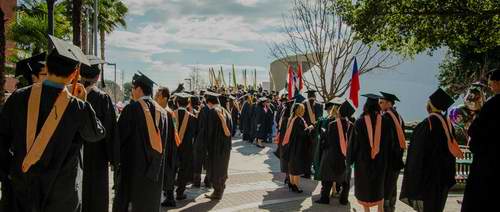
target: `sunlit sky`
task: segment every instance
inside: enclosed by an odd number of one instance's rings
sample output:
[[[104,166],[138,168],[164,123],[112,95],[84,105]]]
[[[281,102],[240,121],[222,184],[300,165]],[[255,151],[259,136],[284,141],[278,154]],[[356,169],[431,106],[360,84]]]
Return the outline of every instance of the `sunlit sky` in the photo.
[[[155,81],[164,86],[174,88],[186,78],[195,66],[205,75],[209,67],[218,68],[222,66],[226,72],[230,70],[232,64],[236,64],[238,80],[243,77],[239,70],[246,69],[257,70],[258,81],[268,81],[269,64],[275,59],[269,55],[268,44],[272,41],[283,41],[284,35],[279,31],[283,16],[291,6],[291,1],[287,0],[122,0],[129,8],[129,13],[126,19],[128,28],[119,28],[107,37],[107,60],[118,64],[118,82],[121,83],[121,73],[124,72],[124,82],[130,81],[135,71],[140,70],[151,77]],[[402,101],[398,106],[401,113],[409,120],[421,118],[425,115],[425,102],[428,95],[439,86],[436,77],[438,66],[444,55],[442,51],[438,51],[432,57],[425,54],[419,55],[413,60],[406,61],[392,71],[370,73],[361,77],[361,85],[362,93],[384,91],[391,92],[399,96]],[[112,67],[107,67],[105,77],[113,80]]]

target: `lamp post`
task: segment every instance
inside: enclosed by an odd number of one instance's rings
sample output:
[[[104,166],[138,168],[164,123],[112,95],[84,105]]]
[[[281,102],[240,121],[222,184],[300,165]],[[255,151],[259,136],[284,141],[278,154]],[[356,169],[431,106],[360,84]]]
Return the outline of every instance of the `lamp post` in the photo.
[[[117,81],[116,76],[117,71],[116,73],[117,68],[116,67],[116,63],[105,63],[110,66],[114,66],[114,81],[115,85],[113,87],[114,99],[116,103],[117,101],[116,90],[117,84],[118,86],[116,79]]]

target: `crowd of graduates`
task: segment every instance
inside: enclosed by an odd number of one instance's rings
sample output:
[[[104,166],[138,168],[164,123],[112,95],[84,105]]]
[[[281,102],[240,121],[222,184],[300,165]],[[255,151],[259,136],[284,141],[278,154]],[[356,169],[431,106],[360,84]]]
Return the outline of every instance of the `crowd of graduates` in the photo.
[[[457,110],[449,110],[455,100],[440,88],[430,95],[426,107],[429,116],[416,126],[411,138],[406,138],[404,117],[396,111],[396,103],[400,101],[396,95],[385,92],[365,94],[366,102],[361,108],[358,118],[354,117],[357,109],[350,100],[338,98],[320,104],[315,90],[307,90],[305,97],[299,93],[292,95],[259,89],[228,89],[212,87],[197,92],[178,89],[172,92],[168,88],[159,86],[154,94],[155,82],[140,72],[133,76],[132,100],[118,115],[110,97],[96,86],[104,61],[89,55],[84,55],[78,47],[51,36],[51,43],[56,48],[43,55],[38,55],[24,61],[16,68],[25,73],[31,85],[19,89],[10,96],[0,112],[0,176],[1,188],[0,211],[24,212],[109,211],[109,165],[113,171],[115,196],[112,200],[113,211],[160,211],[162,207],[176,207],[176,201],[186,199],[185,189],[204,187],[213,188],[213,192],[205,197],[219,201],[224,194],[233,137],[241,134],[243,141],[253,143],[261,149],[274,142],[277,148],[273,154],[279,158],[281,170],[285,175],[284,183],[291,192],[302,193],[300,178],[321,180],[321,196],[314,202],[329,205],[332,193],[338,195],[340,204],[347,205],[351,182],[354,177],[354,195],[367,212],[374,205],[381,211],[394,211],[398,199],[418,211],[432,212],[444,210],[450,188],[455,185],[456,159],[463,157],[463,150],[459,147],[454,126],[464,120],[456,117]],[[495,179],[494,168],[497,161],[498,137],[493,136],[499,131],[500,71],[494,70],[488,74],[488,81],[493,95],[488,101],[466,102],[468,124],[463,135],[474,156],[462,204],[462,211],[481,211],[492,207],[499,182]],[[479,99],[475,87],[465,98]],[[397,188],[400,172],[404,172],[401,189]],[[82,180],[77,177],[81,172]]]

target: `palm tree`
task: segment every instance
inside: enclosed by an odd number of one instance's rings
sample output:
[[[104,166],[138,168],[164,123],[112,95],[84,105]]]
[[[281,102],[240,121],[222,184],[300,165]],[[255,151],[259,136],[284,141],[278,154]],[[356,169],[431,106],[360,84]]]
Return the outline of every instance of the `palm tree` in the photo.
[[[82,27],[81,23],[82,11],[82,0],[73,0],[72,3],[72,18],[73,38],[73,44],[80,47],[81,45],[81,32]]]
[[[99,12],[99,20],[98,25],[99,23],[100,43],[101,58],[104,60],[105,58],[105,40],[106,34],[110,33],[120,26],[124,27],[128,26],[126,24],[125,17],[128,11],[127,6],[119,0],[100,0],[99,5],[99,11],[106,11],[104,12]]]
[[[34,54],[47,50],[48,42],[47,32],[50,31],[48,13],[48,7],[46,3],[35,1],[26,1],[17,8],[17,19],[11,26],[9,31],[7,34],[10,40],[16,42],[16,50],[23,52],[25,55]],[[54,28],[54,35],[58,37],[69,38],[71,34],[71,25],[69,19],[66,15],[66,7],[62,4],[57,4],[54,8],[54,22],[58,26]]]
[[[4,13],[2,7],[0,7],[0,112],[4,101],[4,89],[3,89],[5,81],[5,55],[6,57],[5,49],[5,45],[6,41],[5,36],[5,24]]]

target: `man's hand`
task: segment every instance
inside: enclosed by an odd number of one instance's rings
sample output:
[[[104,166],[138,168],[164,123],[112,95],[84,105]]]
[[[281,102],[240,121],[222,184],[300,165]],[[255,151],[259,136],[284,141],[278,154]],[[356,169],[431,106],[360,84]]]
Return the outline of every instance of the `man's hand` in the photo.
[[[86,101],[87,93],[87,92],[85,88],[81,83],[77,83],[76,86],[75,93],[73,95],[83,101]]]

